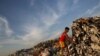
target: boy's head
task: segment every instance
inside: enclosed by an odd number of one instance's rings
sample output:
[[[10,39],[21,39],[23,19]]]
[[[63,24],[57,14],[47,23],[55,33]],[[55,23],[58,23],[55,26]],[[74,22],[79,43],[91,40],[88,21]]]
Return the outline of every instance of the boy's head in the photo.
[[[65,27],[65,32],[68,32],[69,31],[69,27]]]

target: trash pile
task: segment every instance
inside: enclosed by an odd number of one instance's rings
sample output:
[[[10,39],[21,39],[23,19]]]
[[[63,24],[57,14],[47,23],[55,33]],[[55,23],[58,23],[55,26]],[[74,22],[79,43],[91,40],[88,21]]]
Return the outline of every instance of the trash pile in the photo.
[[[100,56],[100,17],[96,17],[98,16],[94,17],[82,18],[75,20],[77,21],[73,21],[72,28],[72,32],[73,34],[72,35],[74,36],[75,44],[72,51],[71,52],[73,51],[73,54],[71,55],[76,56]]]
[[[78,20],[73,21],[72,28],[71,26],[72,30],[72,34],[73,38],[70,39],[73,40],[73,42],[67,41],[64,42],[68,45],[68,47],[70,56],[100,56],[100,17],[96,17],[98,16],[94,17],[90,17],[77,19]],[[8,55],[11,56],[69,56],[67,55],[68,53],[66,50],[66,46],[62,51],[59,45],[59,38],[57,38],[57,39],[45,41],[46,42],[42,42],[31,48],[27,49],[22,49],[18,51],[15,52],[15,53]]]

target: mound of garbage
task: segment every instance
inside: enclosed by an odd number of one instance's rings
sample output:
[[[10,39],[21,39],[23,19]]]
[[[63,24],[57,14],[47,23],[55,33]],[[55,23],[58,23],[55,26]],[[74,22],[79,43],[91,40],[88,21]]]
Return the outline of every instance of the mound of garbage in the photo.
[[[100,17],[94,16],[96,17],[92,17],[80,18],[74,21],[73,22],[72,27],[71,25],[72,33],[73,38],[70,38],[74,41],[73,42],[67,41],[64,42],[68,45],[68,48],[70,56],[100,56]],[[11,56],[69,56],[67,55],[68,53],[66,49],[66,46],[63,51],[61,49],[59,45],[59,38],[56,39],[52,40],[48,40],[44,42],[42,42],[31,48],[27,49],[22,49],[18,51],[16,51],[15,53],[8,55]]]
[[[98,16],[94,17],[82,18],[75,20],[77,21],[73,21],[72,30],[73,35],[75,38],[75,43],[76,43],[74,47],[73,45],[73,50],[71,50],[71,53],[73,51],[73,54],[71,55],[78,56],[100,56],[100,17],[96,17]]]

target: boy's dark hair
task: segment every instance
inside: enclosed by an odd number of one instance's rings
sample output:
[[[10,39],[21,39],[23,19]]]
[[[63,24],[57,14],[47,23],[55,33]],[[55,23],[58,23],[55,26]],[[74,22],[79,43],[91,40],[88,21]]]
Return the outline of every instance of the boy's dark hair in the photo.
[[[65,29],[69,30],[69,27],[65,27]]]

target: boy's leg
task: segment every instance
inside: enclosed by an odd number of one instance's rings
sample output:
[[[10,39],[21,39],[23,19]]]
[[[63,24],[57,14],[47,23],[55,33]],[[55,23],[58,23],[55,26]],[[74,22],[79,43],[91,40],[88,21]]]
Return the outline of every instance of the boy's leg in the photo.
[[[61,49],[60,54],[63,55],[63,51],[65,46],[63,41],[61,41],[59,42],[60,46]]]
[[[66,46],[68,54],[68,56],[70,56],[70,55],[69,51],[68,46]]]
[[[68,50],[68,45],[70,41],[68,40],[65,41],[65,46],[67,51],[67,55],[70,56],[69,49]]]

